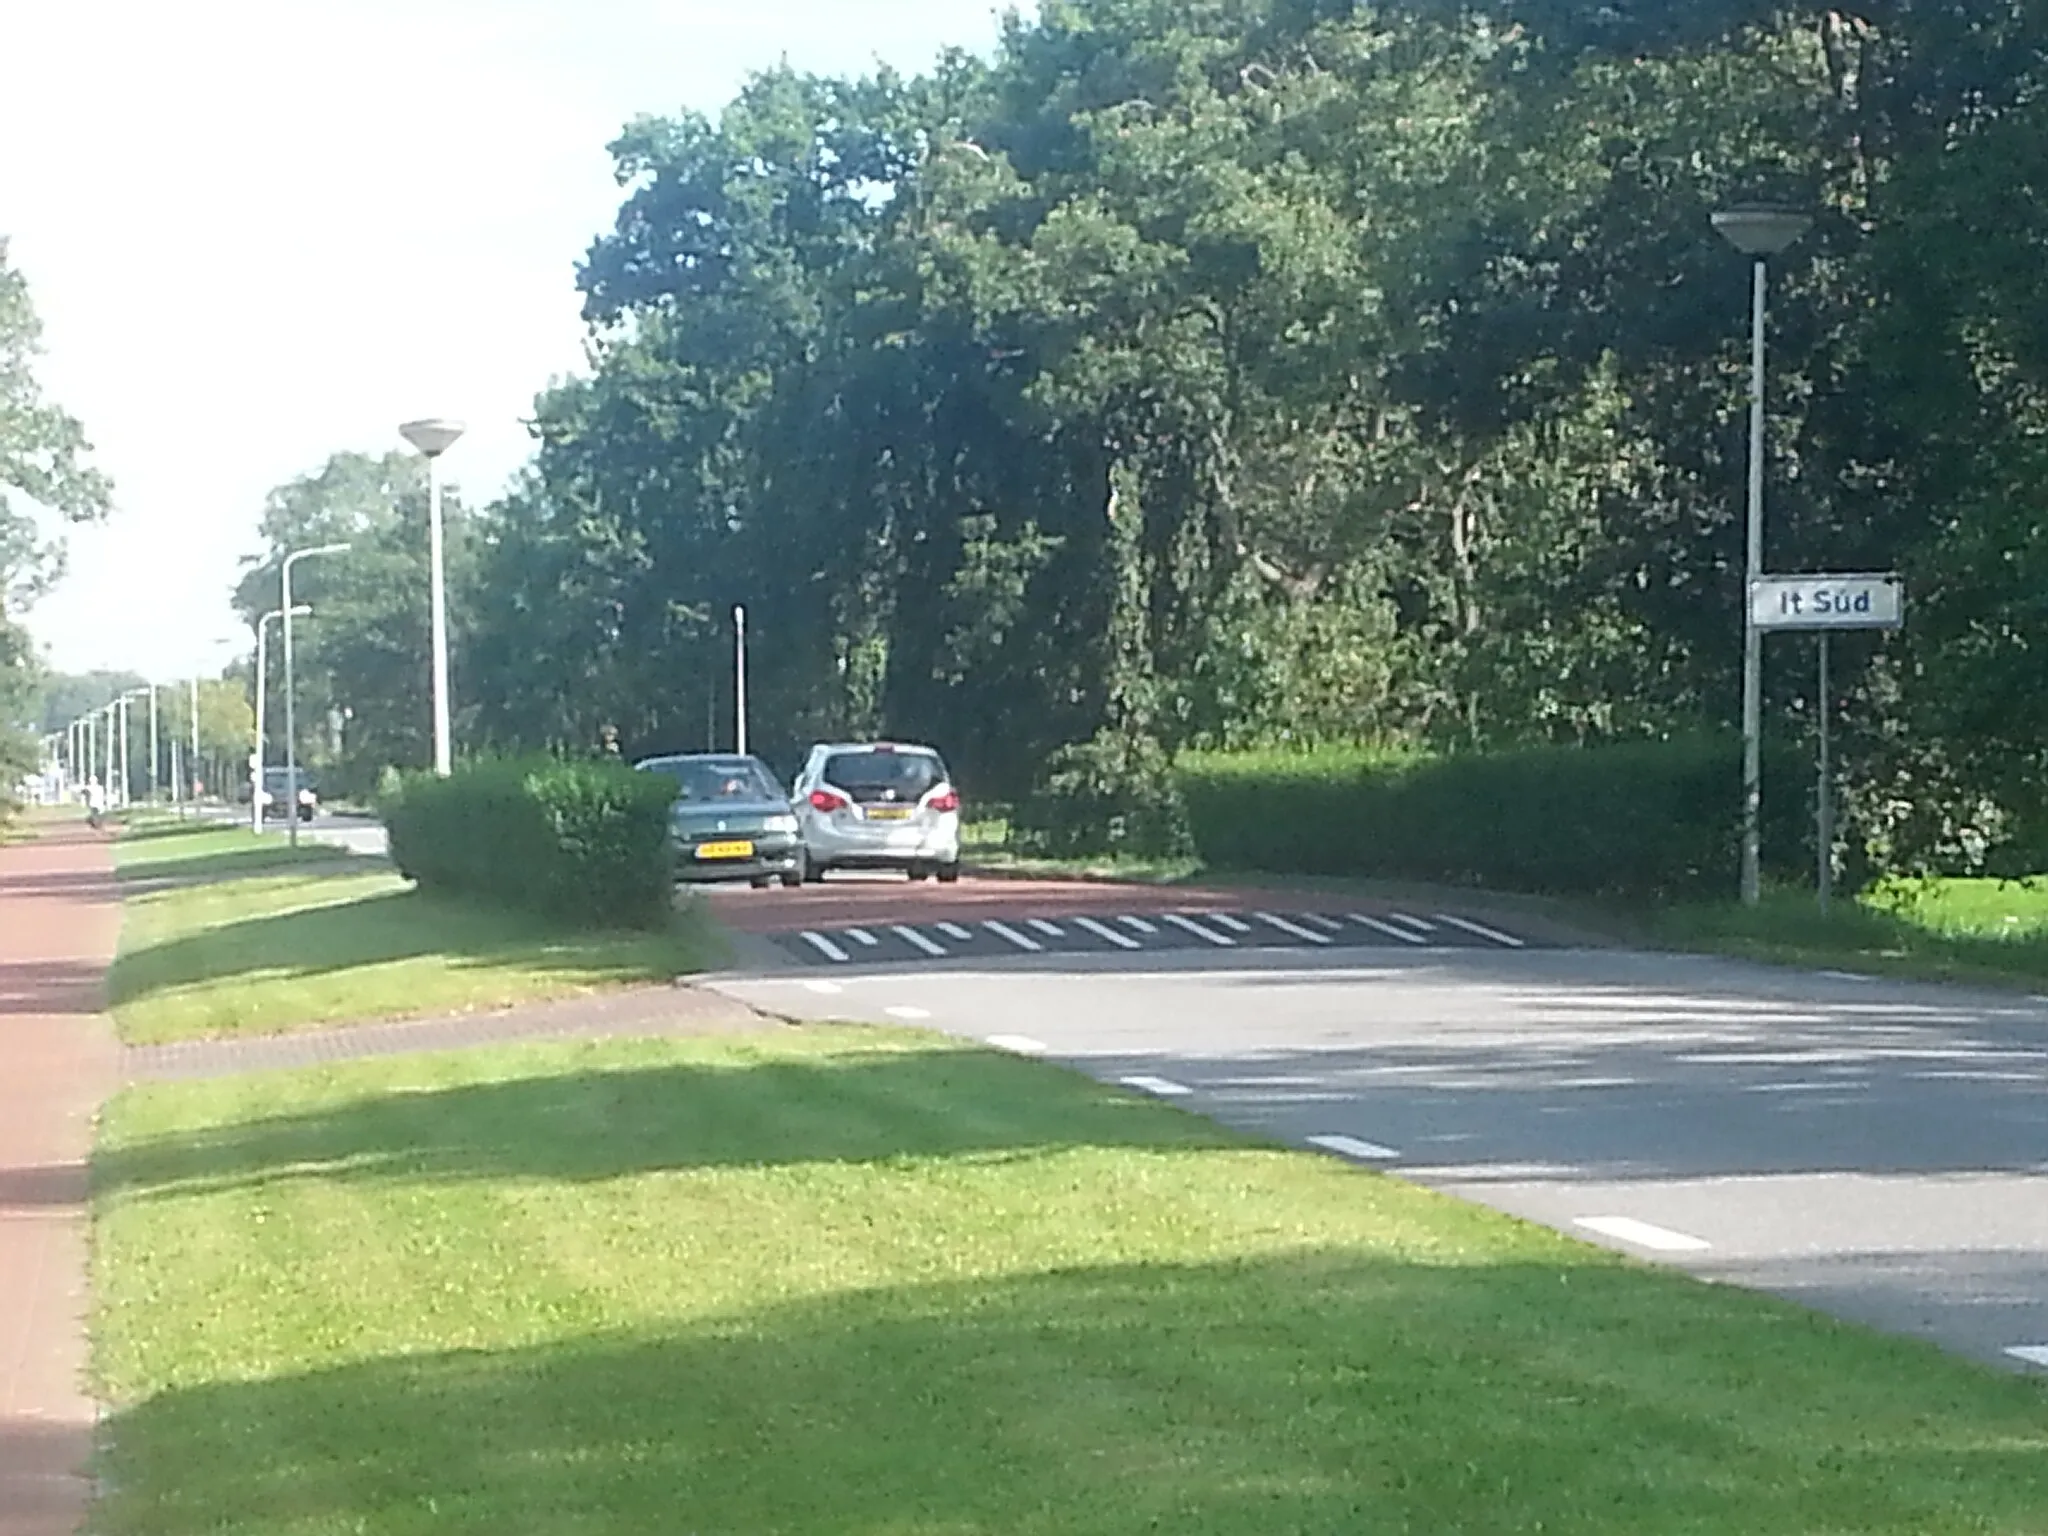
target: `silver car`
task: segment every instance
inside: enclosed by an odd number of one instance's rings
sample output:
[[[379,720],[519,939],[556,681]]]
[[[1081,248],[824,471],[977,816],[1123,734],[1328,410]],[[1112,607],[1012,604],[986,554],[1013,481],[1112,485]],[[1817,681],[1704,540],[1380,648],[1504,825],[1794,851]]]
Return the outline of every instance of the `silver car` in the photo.
[[[884,742],[816,744],[794,784],[791,801],[799,821],[806,879],[816,880],[830,869],[897,869],[916,881],[934,876],[944,883],[958,880],[960,869],[960,798],[941,755],[929,746]]]

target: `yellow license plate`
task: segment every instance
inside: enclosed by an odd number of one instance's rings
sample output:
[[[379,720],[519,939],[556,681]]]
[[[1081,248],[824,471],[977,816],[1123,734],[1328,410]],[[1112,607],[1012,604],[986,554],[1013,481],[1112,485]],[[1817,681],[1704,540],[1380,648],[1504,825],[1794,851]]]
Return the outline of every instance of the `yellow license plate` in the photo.
[[[906,808],[873,808],[868,811],[868,819],[872,821],[900,821],[909,819],[910,811]]]
[[[695,851],[695,857],[700,860],[750,859],[755,853],[754,843],[745,839],[709,842],[699,845]]]

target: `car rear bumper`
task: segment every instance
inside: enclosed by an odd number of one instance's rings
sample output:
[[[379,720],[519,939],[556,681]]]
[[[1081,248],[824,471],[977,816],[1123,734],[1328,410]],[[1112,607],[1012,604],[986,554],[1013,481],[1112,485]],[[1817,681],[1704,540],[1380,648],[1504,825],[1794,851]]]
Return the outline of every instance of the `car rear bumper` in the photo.
[[[844,830],[817,826],[807,837],[808,854],[814,864],[836,867],[898,869],[920,864],[949,865],[959,861],[959,835],[957,826],[931,827],[859,827]]]

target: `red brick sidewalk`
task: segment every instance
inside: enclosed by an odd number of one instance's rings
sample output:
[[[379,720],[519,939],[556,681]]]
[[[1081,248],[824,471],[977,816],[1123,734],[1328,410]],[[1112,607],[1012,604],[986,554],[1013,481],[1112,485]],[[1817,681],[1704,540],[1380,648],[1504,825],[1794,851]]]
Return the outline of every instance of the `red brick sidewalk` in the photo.
[[[97,1411],[86,1391],[87,1169],[96,1112],[118,1077],[118,1053],[103,1009],[104,973],[115,947],[120,919],[108,838],[67,822],[47,828],[37,841],[0,848],[0,1536],[71,1536],[84,1522],[90,1491],[87,1469]]]

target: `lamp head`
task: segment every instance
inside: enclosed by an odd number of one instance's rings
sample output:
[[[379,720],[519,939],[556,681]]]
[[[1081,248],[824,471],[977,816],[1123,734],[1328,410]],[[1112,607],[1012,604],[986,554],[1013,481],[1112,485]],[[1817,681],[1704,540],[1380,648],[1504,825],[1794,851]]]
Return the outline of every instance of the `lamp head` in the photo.
[[[1711,216],[1712,225],[1729,243],[1744,254],[1759,258],[1778,254],[1803,236],[1815,222],[1811,215],[1794,209],[1775,205],[1753,204],[1716,211]]]
[[[408,422],[400,426],[399,431],[411,445],[429,458],[437,457],[451,446],[462,436],[465,429],[461,422],[440,418],[429,418]]]

